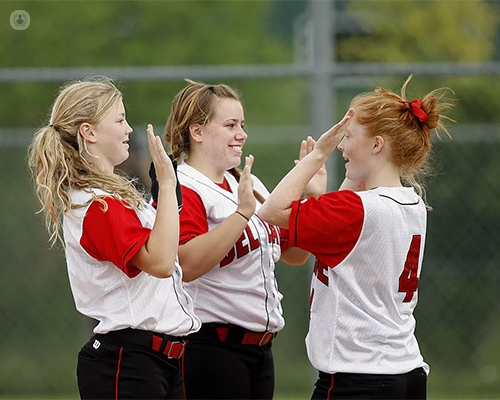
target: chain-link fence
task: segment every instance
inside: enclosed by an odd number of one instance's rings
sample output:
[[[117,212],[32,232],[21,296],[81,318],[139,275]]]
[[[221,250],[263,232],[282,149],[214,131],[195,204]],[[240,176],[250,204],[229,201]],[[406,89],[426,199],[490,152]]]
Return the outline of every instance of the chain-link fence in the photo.
[[[69,77],[78,78],[87,73],[107,73],[118,78],[124,92],[128,119],[136,131],[131,137],[131,158],[122,168],[145,180],[149,158],[144,139],[145,122],[153,122],[160,133],[173,95],[184,85],[183,77],[233,85],[243,94],[249,138],[243,151],[256,155],[253,171],[271,190],[293,165],[301,139],[308,135],[318,136],[326,121],[340,118],[354,94],[380,86],[397,90],[412,71],[417,75],[408,90],[413,99],[437,87],[448,86],[456,92],[449,96],[459,101],[450,116],[458,121],[448,125],[453,138],[434,141],[435,176],[428,183],[428,201],[434,210],[429,213],[427,241],[417,309],[417,335],[424,357],[431,366],[428,398],[500,398],[500,303],[498,299],[500,252],[496,235],[500,226],[500,128],[499,3],[483,0],[445,1],[332,1],[332,29],[313,20],[327,14],[308,9],[315,1],[169,1],[148,2],[0,2],[0,15],[9,16],[14,10],[27,9],[8,25],[0,25],[0,189],[0,267],[0,398],[77,398],[75,370],[77,352],[89,336],[93,323],[75,311],[66,271],[63,249],[49,247],[26,164],[26,148],[35,127],[43,124],[57,87]],[[276,397],[304,399],[311,395],[315,374],[305,355],[304,337],[307,332],[310,266],[294,267],[279,263],[277,273],[287,325],[274,342],[277,380]],[[339,156],[330,163],[329,178],[338,185],[344,170]],[[321,46],[327,46],[335,63],[322,57]],[[16,67],[59,67],[36,70]],[[324,43],[314,39],[323,32]],[[13,25],[26,30],[12,30]]]
[[[500,176],[500,130],[494,125],[478,125],[453,126],[451,131],[455,139],[434,142],[436,160],[441,164],[428,190],[428,200],[435,209],[430,212],[424,268],[419,289],[419,305],[417,309],[417,334],[423,354],[432,368],[429,383],[430,398],[451,397],[477,398],[481,396],[495,398],[500,391],[499,374],[500,347],[497,342],[500,331],[500,308],[498,297],[500,252],[496,243],[496,233],[500,224],[500,210],[497,204],[500,192],[496,179]],[[90,333],[91,322],[78,314],[74,308],[66,273],[63,252],[58,248],[49,250],[40,216],[35,216],[36,205],[25,163],[25,148],[30,132],[26,130],[2,130],[0,152],[0,184],[3,189],[0,204],[2,227],[0,238],[3,277],[0,281],[1,304],[0,375],[0,396],[19,395],[25,397],[57,396],[76,397],[75,370],[76,354]],[[306,333],[310,267],[292,267],[280,263],[277,273],[281,290],[285,297],[283,302],[287,326],[275,342],[277,381],[277,395],[286,398],[306,398],[311,391],[314,373],[307,360],[303,340]],[[271,188],[291,166],[306,126],[256,126],[251,129],[246,151],[256,156],[255,172]],[[134,154],[145,154],[138,150],[144,143],[136,140]]]

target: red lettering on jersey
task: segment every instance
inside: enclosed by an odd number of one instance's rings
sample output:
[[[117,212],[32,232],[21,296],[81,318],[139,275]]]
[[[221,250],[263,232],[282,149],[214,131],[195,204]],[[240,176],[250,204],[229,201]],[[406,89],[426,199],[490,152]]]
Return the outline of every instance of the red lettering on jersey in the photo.
[[[262,223],[265,228],[268,235],[268,239],[271,236],[270,225],[266,222],[259,217],[261,216],[256,215]]]
[[[276,227],[273,225],[269,225],[270,230],[271,234],[269,237],[269,243],[281,244],[280,243],[279,233],[277,231]]]
[[[247,224],[247,226],[244,231],[238,240],[233,247],[220,263],[220,267],[226,266],[235,260],[235,255],[237,259],[238,259],[244,256],[250,252],[256,249],[260,246],[260,241],[254,237],[250,229]]]
[[[328,286],[329,280],[327,275],[325,275],[324,271],[328,269],[330,267],[318,259],[317,258],[314,267],[314,274],[318,279],[321,282],[327,286]]]
[[[245,255],[249,253],[250,250],[249,249],[248,245],[244,245],[242,241],[246,239],[245,232],[244,232],[235,244],[236,248],[237,257],[238,259]]]
[[[223,267],[229,264],[234,260],[235,256],[235,252],[234,245],[229,252],[222,260],[220,263],[220,267]]]
[[[276,226],[269,224],[263,220],[257,215],[257,216],[260,220],[266,229],[268,236],[268,243],[271,243],[280,244],[280,236]]]
[[[251,252],[252,251],[258,248],[260,245],[259,239],[255,239],[248,225],[245,227],[245,231],[247,235],[249,242]]]
[[[412,299],[414,294],[418,287],[419,280],[417,276],[420,250],[421,239],[421,235],[414,235],[407,256],[403,271],[399,279],[399,292],[407,292],[403,302],[410,302]]]

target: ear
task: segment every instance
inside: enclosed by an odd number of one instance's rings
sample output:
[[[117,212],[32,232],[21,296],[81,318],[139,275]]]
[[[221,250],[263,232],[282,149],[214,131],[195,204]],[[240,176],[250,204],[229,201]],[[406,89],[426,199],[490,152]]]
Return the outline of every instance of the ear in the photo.
[[[381,136],[375,136],[373,139],[372,149],[372,153],[375,154],[377,154],[381,152],[385,144],[385,139]]]
[[[189,130],[191,138],[195,141],[195,142],[200,143],[203,141],[202,129],[202,125],[197,123],[189,126]]]
[[[95,143],[96,142],[96,138],[91,125],[88,123],[82,123],[79,127],[79,133],[82,138],[86,141],[91,143]]]

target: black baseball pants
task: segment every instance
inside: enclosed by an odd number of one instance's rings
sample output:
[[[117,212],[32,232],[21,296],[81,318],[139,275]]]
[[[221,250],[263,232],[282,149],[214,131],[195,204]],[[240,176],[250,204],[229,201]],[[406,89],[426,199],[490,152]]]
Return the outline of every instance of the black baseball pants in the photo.
[[[427,376],[423,368],[418,368],[407,373],[391,375],[385,374],[372,374],[342,373],[328,374],[320,371],[318,379],[315,384],[315,389],[312,395],[311,399],[375,399],[419,400],[426,400],[426,396]]]
[[[214,328],[212,332],[205,325],[200,332],[188,336],[183,361],[183,374],[185,387],[186,399],[190,400],[213,399],[272,399],[274,391],[274,365],[271,347],[272,341],[263,346],[237,343],[233,341],[222,341],[218,339]]]
[[[106,335],[94,335],[83,347],[78,355],[77,374],[79,391],[82,399],[184,399],[184,395],[180,363],[179,359],[169,358],[162,352],[164,347],[153,350],[153,332],[128,330],[118,331],[116,335],[112,332]]]

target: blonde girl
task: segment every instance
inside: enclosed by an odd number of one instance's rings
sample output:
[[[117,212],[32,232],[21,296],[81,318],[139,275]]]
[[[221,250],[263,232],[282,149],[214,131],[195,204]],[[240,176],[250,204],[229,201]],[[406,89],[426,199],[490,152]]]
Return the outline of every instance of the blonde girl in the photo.
[[[132,129],[127,122],[121,93],[110,80],[103,78],[68,83],[61,90],[52,108],[49,123],[37,131],[29,149],[29,157],[36,188],[52,243],[61,240],[64,246],[70,283],[76,306],[79,312],[97,321],[94,334],[81,350],[78,357],[77,372],[79,392],[82,399],[155,398],[184,398],[179,361],[184,351],[184,337],[200,328],[200,322],[194,314],[192,300],[182,286],[182,271],[177,262],[179,224],[175,192],[176,178],[173,167],[151,125],[147,129],[150,152],[155,165],[159,183],[158,209],[154,210],[128,179],[116,173],[113,169],[129,157],[129,139]]]

